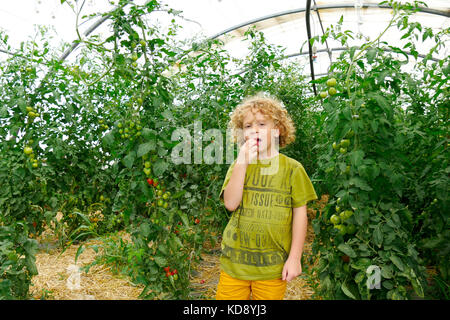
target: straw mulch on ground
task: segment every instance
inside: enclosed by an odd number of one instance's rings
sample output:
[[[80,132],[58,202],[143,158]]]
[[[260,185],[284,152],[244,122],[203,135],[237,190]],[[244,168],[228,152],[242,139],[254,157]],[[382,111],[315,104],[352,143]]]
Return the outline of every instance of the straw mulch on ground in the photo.
[[[34,299],[77,300],[135,300],[143,290],[143,286],[135,286],[124,276],[113,274],[109,267],[102,265],[96,265],[90,268],[88,273],[81,271],[78,280],[74,275],[73,270],[92,263],[97,255],[101,254],[101,240],[93,240],[83,243],[85,250],[78,258],[75,265],[75,257],[80,244],[73,244],[64,251],[56,245],[56,237],[45,232],[38,240],[42,249],[36,255],[36,264],[39,274],[33,277],[30,292]],[[219,258],[220,254],[220,242],[213,247],[209,244],[205,244],[205,251],[199,264],[192,271],[191,278],[192,298],[197,299],[214,299],[220,272]],[[285,300],[302,300],[311,299],[313,291],[307,282],[303,275],[288,283]],[[312,208],[308,208],[308,214],[309,220],[303,255],[311,255],[311,246],[314,236],[310,221],[315,217],[317,210]],[[318,202],[319,212],[327,202],[326,195]],[[125,241],[131,241],[129,235],[120,231],[119,236]],[[98,245],[99,249],[97,254],[91,247],[93,245]],[[73,283],[74,278],[79,283]]]
[[[40,251],[36,256],[36,264],[39,274],[32,278],[32,285],[30,288],[31,295],[36,299],[42,298],[60,300],[132,300],[137,299],[143,288],[142,286],[135,286],[125,277],[119,275],[115,275],[111,272],[110,268],[103,265],[96,265],[90,268],[88,273],[81,271],[79,282],[79,287],[71,285],[70,278],[74,273],[70,270],[75,264],[75,257],[80,244],[69,246],[63,253],[61,248],[52,248],[51,243],[48,249]],[[101,245],[103,241],[97,240],[92,240],[84,243],[86,249],[78,258],[76,266],[81,267],[93,262],[96,256],[101,253],[101,248],[97,254],[90,246],[95,245]],[[122,238],[127,238],[126,233],[121,233]]]

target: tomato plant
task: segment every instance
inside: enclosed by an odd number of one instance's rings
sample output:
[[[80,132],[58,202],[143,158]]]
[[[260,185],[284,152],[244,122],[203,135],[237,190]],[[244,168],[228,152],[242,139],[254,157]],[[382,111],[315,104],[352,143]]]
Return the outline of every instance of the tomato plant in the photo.
[[[0,219],[1,237],[0,268],[12,268],[0,292],[6,298],[25,297],[34,269],[35,238],[46,228],[53,228],[62,246],[105,235],[102,253],[93,264],[104,263],[129,276],[133,282],[144,285],[141,297],[148,299],[186,299],[192,297],[189,278],[206,242],[216,245],[228,220],[228,212],[217,200],[229,163],[206,161],[207,156],[216,160],[226,155],[216,154],[221,138],[225,137],[230,112],[246,96],[264,90],[283,101],[296,126],[296,141],[283,150],[286,155],[300,160],[312,177],[316,190],[331,195],[325,211],[312,222],[316,236],[312,249],[320,261],[315,273],[319,279],[318,293],[330,298],[407,298],[413,293],[424,296],[424,267],[430,265],[439,267],[439,280],[448,281],[448,160],[445,153],[448,147],[448,58],[431,64],[433,51],[417,64],[418,75],[405,72],[406,47],[417,60],[413,39],[435,40],[434,52],[442,47],[445,35],[409,22],[410,9],[395,5],[395,14],[386,31],[397,27],[409,42],[403,49],[384,43],[381,37],[357,47],[349,47],[331,67],[329,76],[315,80],[320,89],[320,99],[311,95],[311,86],[298,63],[281,62],[285,50],[267,43],[263,33],[251,28],[243,35],[249,44],[249,55],[242,60],[231,57],[220,40],[192,39],[181,44],[175,40],[178,28],[174,20],[165,33],[143,18],[161,6],[157,1],[148,1],[141,6],[124,0],[108,13],[112,34],[102,41],[96,36],[81,37],[76,41],[82,49],[69,61],[63,61],[45,39],[49,31],[41,30],[42,38],[27,42],[2,64],[0,82]],[[368,268],[372,265],[379,266],[382,277],[381,290],[367,290]],[[179,164],[171,158],[175,147],[186,137],[190,138],[190,154]],[[351,33],[331,28],[320,41],[332,36],[346,45]],[[112,240],[105,236],[120,231],[128,231],[133,241]],[[175,10],[162,10],[172,17],[178,16]],[[0,41],[8,47],[7,37],[1,33]],[[182,137],[173,138],[179,128],[184,129]],[[236,74],[230,64],[243,71]]]
[[[412,33],[420,33],[425,31],[417,24],[409,28],[408,20],[414,9],[391,3],[395,8],[392,19],[385,31],[374,41],[346,50],[330,68],[330,73],[335,80],[341,94],[324,99],[323,107],[328,119],[324,124],[325,131],[334,143],[322,143],[324,154],[319,157],[319,171],[314,176],[327,183],[323,187],[333,196],[322,215],[313,221],[316,236],[312,251],[320,256],[319,266],[313,271],[320,280],[319,293],[328,298],[375,299],[400,299],[411,298],[414,294],[423,298],[427,287],[423,245],[438,249],[440,242],[435,237],[421,242],[414,235],[425,227],[421,220],[436,219],[441,221],[438,238],[441,242],[447,235],[440,227],[448,226],[448,218],[444,218],[442,210],[420,215],[423,209],[414,204],[414,198],[419,196],[422,204],[428,207],[424,198],[438,197],[437,192],[428,187],[426,197],[424,190],[416,186],[422,171],[409,165],[417,161],[429,161],[414,152],[435,152],[434,157],[441,157],[444,150],[432,134],[428,134],[429,145],[411,149],[407,144],[421,141],[425,134],[407,124],[411,122],[436,120],[435,128],[441,126],[447,114],[438,109],[443,102],[443,89],[426,88],[426,81],[403,71],[402,66],[407,62],[382,48],[390,48],[402,57],[409,58],[407,53],[382,41],[382,34],[395,25],[405,33],[404,38],[413,37]],[[379,267],[381,279],[379,291],[368,286],[370,266]],[[424,74],[434,73],[441,74],[444,63],[435,64],[430,68],[425,62],[422,66]],[[349,33],[330,31],[328,35],[346,42]],[[445,208],[448,202],[440,194],[434,205]],[[442,178],[442,167],[436,163],[431,174]],[[442,252],[438,259],[427,263],[448,265]],[[429,89],[434,95],[420,98],[419,91]],[[324,77],[316,83],[329,85],[335,82]],[[436,48],[443,45],[438,34],[435,38]],[[348,257],[349,266],[339,258],[343,253]],[[425,109],[434,111],[434,115],[419,114]],[[443,268],[442,278],[447,279],[448,269]],[[436,184],[444,183],[445,178]]]

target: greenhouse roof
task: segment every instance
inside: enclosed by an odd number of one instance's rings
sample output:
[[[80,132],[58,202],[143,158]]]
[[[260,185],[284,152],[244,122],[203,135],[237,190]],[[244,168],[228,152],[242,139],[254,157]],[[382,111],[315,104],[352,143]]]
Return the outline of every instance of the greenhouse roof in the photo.
[[[302,63],[308,64],[307,30],[306,26],[307,0],[300,1],[286,0],[273,1],[259,0],[198,0],[194,1],[176,0],[161,1],[169,7],[182,12],[182,18],[175,19],[182,28],[178,35],[182,40],[199,35],[210,38],[218,38],[224,41],[225,47],[233,56],[242,57],[246,55],[247,45],[241,42],[246,30],[251,26],[263,31],[268,42],[286,48],[285,55],[297,59]],[[80,17],[98,12],[108,12],[116,1],[100,0],[68,0],[61,5],[62,0],[3,0],[0,10],[0,26],[9,36],[10,48],[0,47],[3,53],[13,51],[21,42],[34,37],[36,33],[33,25],[42,25],[54,29],[56,37],[48,40],[57,43],[62,41],[70,43],[76,39],[76,11],[82,7]],[[342,30],[351,30],[355,39],[350,41],[348,45],[358,45],[377,37],[387,25],[390,18],[391,8],[378,5],[379,1],[341,0],[316,1],[312,0],[310,4],[310,27],[311,37],[320,36],[331,25],[336,25],[342,16]],[[446,0],[427,0],[421,10],[413,15],[410,21],[418,21],[422,26],[432,28],[433,32],[449,29],[450,2]],[[314,55],[315,74],[325,74],[330,64],[343,48],[342,43],[328,40],[324,44],[316,42],[312,48]],[[92,18],[80,18],[80,32],[93,31],[93,33],[106,36],[110,31],[107,21],[99,21],[100,16]],[[152,22],[158,22],[163,26],[173,18],[165,12],[152,12],[147,18]],[[398,32],[386,32],[381,40],[396,46],[404,45],[406,40],[400,40]],[[419,54],[426,54],[432,44],[426,41],[418,47]],[[447,46],[444,50],[435,53],[432,58],[439,59],[449,55]],[[146,3],[142,0],[134,3]],[[4,54],[0,54],[0,59],[4,58]]]

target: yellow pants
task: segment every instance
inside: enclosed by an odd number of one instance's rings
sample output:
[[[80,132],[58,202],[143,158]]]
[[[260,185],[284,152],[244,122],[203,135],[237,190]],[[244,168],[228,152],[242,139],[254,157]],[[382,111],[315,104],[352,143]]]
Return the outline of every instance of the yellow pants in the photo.
[[[221,270],[216,296],[216,300],[250,300],[250,296],[252,300],[283,300],[286,289],[286,281],[280,279],[268,280],[255,280],[257,281],[235,279]]]

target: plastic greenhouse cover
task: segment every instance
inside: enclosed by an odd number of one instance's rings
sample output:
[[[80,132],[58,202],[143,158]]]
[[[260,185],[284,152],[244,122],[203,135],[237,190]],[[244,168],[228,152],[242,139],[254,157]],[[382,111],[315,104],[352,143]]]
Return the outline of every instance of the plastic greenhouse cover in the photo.
[[[269,1],[265,0],[197,0],[193,1],[179,0],[166,0],[161,2],[182,12],[184,19],[177,19],[178,23],[183,26],[178,35],[181,39],[197,36],[210,37],[238,26],[243,27],[235,29],[220,37],[226,44],[225,48],[234,56],[243,57],[246,53],[246,46],[241,40],[246,29],[252,25],[263,31],[269,43],[284,46],[286,55],[293,55],[307,52],[306,39],[305,13],[306,1],[290,0]],[[112,7],[110,0],[68,0],[63,4],[58,0],[2,0],[0,11],[0,30],[4,30],[9,36],[9,42],[12,48],[19,46],[20,42],[34,38],[38,34],[34,25],[45,25],[50,31],[44,36],[57,47],[62,41],[70,43],[76,39],[76,7],[84,3],[81,16],[97,12],[108,12]],[[349,44],[354,45],[376,37],[388,23],[391,10],[374,7],[381,1],[340,0],[316,1],[312,0],[312,9],[319,8],[311,13],[312,36],[323,34],[320,21],[325,29],[343,17],[342,29],[363,34],[362,38]],[[414,15],[413,20],[419,21],[422,25],[438,30],[449,28],[449,17],[450,2],[446,0],[424,0],[429,9],[444,11],[448,16],[419,12]],[[330,61],[325,45],[317,43],[314,49],[318,51],[315,66],[316,74],[325,73]],[[172,17],[163,12],[153,12],[147,18],[149,23],[158,23],[163,27]],[[98,18],[81,19],[80,31],[84,33]],[[95,34],[105,37],[111,32],[107,22],[95,30]],[[383,40],[389,43],[398,43],[398,32],[385,33]],[[435,58],[441,58],[448,55],[448,48],[436,54]],[[328,48],[341,48],[341,44],[328,41]],[[426,43],[420,47],[425,53],[428,47]],[[337,50],[332,52],[332,57],[340,53]],[[144,0],[136,0],[135,3],[144,4]],[[296,59],[307,59],[306,54]],[[4,54],[0,53],[0,60],[4,59]],[[72,3],[74,8],[69,7],[68,3]]]

